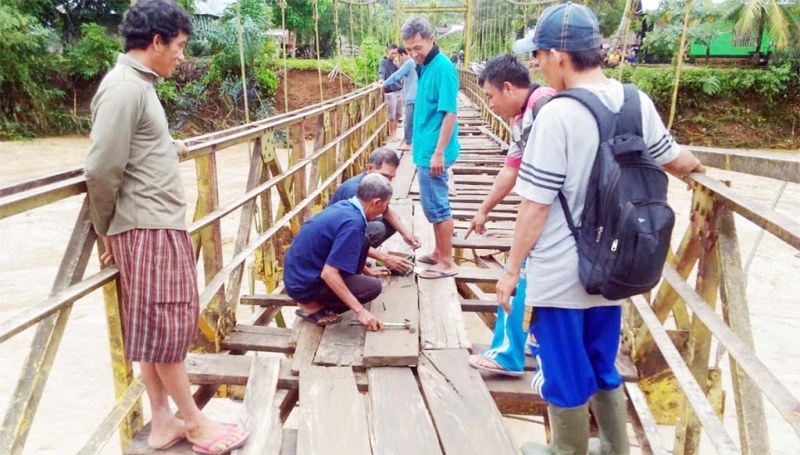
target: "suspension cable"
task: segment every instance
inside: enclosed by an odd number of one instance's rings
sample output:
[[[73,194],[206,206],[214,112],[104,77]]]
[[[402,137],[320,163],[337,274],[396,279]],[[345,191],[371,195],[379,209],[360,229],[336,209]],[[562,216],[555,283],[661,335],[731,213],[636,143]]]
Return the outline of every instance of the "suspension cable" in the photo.
[[[289,32],[286,29],[285,16],[287,5],[286,0],[279,0],[279,4],[281,11],[281,19],[282,33],[287,33],[283,40],[283,55],[284,77],[283,90],[284,88],[284,112],[289,112],[288,93],[288,57],[286,51],[286,42],[289,36]]]

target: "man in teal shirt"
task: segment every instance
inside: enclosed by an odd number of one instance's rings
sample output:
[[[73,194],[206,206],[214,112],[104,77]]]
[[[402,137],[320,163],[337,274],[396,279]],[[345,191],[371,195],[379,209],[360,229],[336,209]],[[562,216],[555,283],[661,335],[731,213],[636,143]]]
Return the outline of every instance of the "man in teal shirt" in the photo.
[[[429,279],[454,276],[457,270],[452,253],[453,222],[448,197],[448,168],[457,160],[459,153],[457,114],[458,74],[450,60],[440,52],[434,40],[433,29],[428,21],[419,17],[413,17],[406,22],[401,29],[402,38],[406,49],[417,65],[419,76],[413,123],[414,133],[412,143],[414,162],[418,169],[420,192],[420,201],[427,219],[433,224],[436,244],[434,251],[419,258],[419,262],[430,264],[430,268],[418,276]]]

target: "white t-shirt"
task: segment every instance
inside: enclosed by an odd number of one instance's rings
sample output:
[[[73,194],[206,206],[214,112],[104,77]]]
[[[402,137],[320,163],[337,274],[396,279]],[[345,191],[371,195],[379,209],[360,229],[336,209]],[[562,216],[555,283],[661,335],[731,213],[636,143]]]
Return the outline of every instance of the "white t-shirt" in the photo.
[[[578,257],[575,240],[567,224],[558,196],[559,191],[563,192],[568,202],[575,224],[579,225],[590,175],[599,144],[599,134],[596,121],[590,111],[576,100],[565,98],[556,98],[547,103],[540,111],[533,125],[533,129],[526,146],[515,190],[520,196],[537,203],[551,205],[549,213],[541,236],[529,254],[526,270],[527,276],[526,305],[541,307],[580,308],[615,305],[619,302],[606,300],[601,295],[588,295],[578,277]],[[675,159],[680,151],[679,146],[668,132],[658,114],[652,101],[646,94],[639,92],[641,103],[643,136],[651,154],[657,163],[663,165]],[[596,95],[611,112],[619,112],[624,100],[623,85],[614,79],[605,83],[580,86]]]

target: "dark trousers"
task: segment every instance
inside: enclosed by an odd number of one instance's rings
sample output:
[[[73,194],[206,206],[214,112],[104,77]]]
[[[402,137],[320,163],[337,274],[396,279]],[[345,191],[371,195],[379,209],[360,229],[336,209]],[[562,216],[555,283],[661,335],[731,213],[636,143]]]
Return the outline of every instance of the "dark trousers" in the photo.
[[[363,275],[362,276],[361,271],[366,263],[367,255],[370,247],[369,238],[367,238],[359,262],[357,274],[343,278],[345,285],[358,301],[363,304],[373,300],[382,292],[382,285],[380,279]],[[325,309],[338,314],[344,313],[350,309],[335,293],[330,287],[323,283],[316,291],[311,299],[321,304]]]
[[[369,245],[376,249],[378,247],[390,237],[396,233],[396,230],[381,216],[374,220],[375,221],[368,222],[365,233],[368,240]]]

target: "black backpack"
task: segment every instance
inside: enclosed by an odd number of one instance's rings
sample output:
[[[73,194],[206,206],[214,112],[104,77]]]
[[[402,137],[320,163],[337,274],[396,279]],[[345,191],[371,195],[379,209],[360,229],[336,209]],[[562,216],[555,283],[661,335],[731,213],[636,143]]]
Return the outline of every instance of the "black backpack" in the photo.
[[[588,294],[600,294],[607,299],[616,300],[647,292],[659,282],[669,247],[674,221],[674,213],[667,203],[668,178],[663,170],[653,159],[643,139],[641,109],[638,89],[633,84],[624,84],[624,104],[619,113],[612,113],[594,94],[584,89],[574,88],[556,95],[580,101],[593,115],[598,125],[600,144],[591,172],[579,228],[575,226],[564,194],[559,191],[559,198],[569,227],[576,240],[579,259],[579,277]]]

